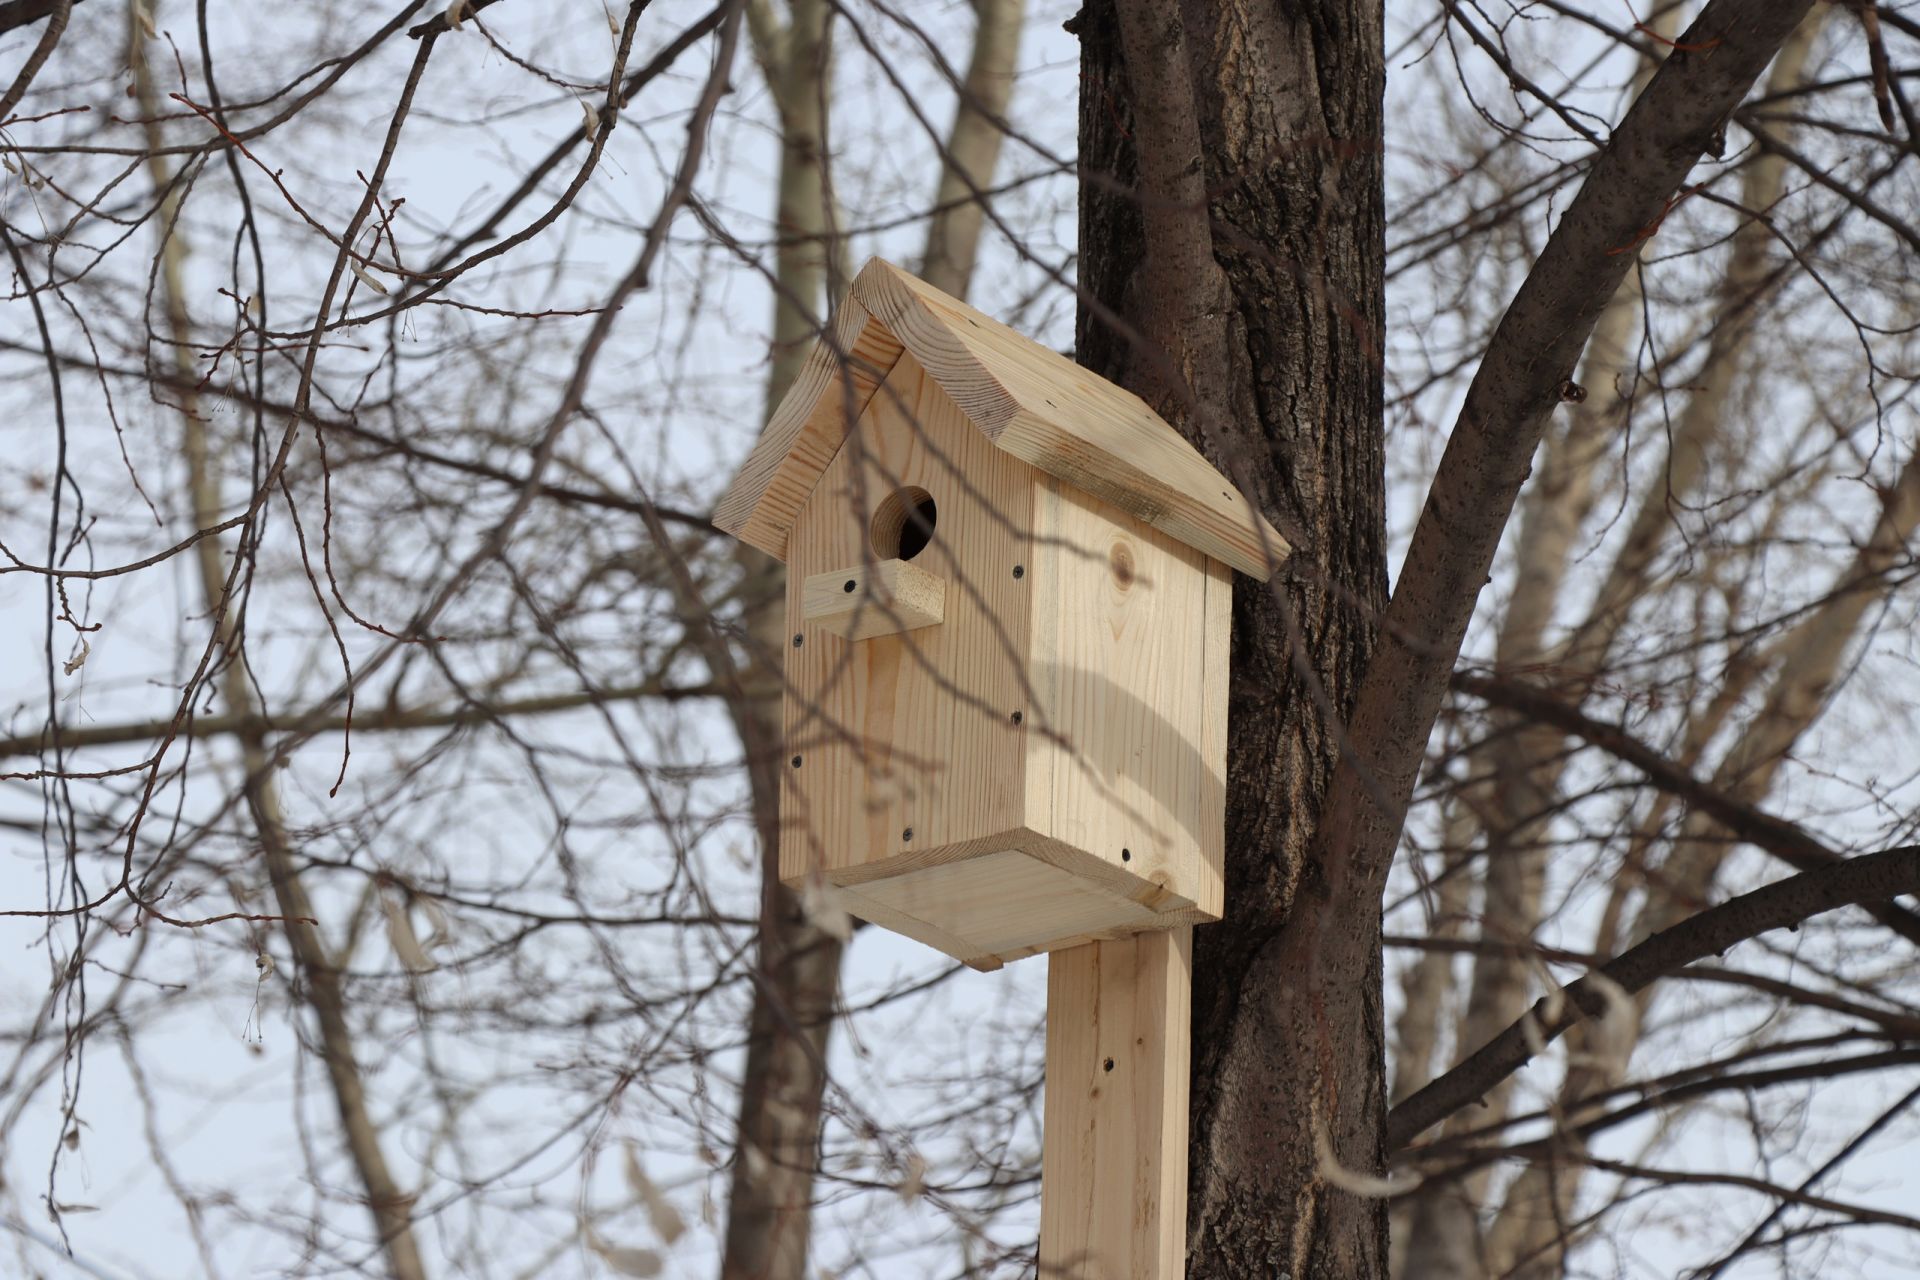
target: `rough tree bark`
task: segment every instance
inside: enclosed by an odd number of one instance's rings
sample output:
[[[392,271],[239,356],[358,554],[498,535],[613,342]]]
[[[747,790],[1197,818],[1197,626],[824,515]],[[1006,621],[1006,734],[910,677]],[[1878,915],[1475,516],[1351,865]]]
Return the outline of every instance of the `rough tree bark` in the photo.
[[[1080,362],[1144,394],[1230,474],[1294,544],[1293,571],[1275,587],[1236,580],[1227,831],[1227,919],[1195,931],[1188,1275],[1199,1277],[1378,1275],[1385,1252],[1384,1218],[1369,1205],[1329,1211],[1303,1099],[1283,1092],[1284,1061],[1316,1046],[1332,1053],[1339,1087],[1374,1112],[1385,1104],[1379,976],[1320,1021],[1264,943],[1285,926],[1338,749],[1337,735],[1372,646],[1373,615],[1386,601],[1380,337],[1383,265],[1381,10],[1376,0],[1344,0],[1292,10],[1240,0],[1155,8],[1095,0],[1082,11]],[[1212,215],[1211,265],[1218,294],[1177,310],[1137,282],[1137,269],[1163,246],[1149,242],[1143,206],[1162,223]],[[1182,117],[1199,153],[1151,154],[1176,187],[1135,191],[1157,122],[1140,117],[1151,94],[1156,115]],[[1181,373],[1224,367],[1220,384],[1196,389],[1218,409],[1208,422],[1164,375],[1165,362],[1128,339],[1150,334]],[[1184,68],[1153,64],[1154,84],[1130,81],[1126,45],[1184,49]],[[1361,910],[1348,922],[1378,956],[1379,912]],[[1209,199],[1205,209],[1185,205],[1176,182],[1183,175]],[[1165,97],[1166,80],[1183,69],[1191,85],[1185,102]],[[1123,16],[1144,26],[1138,41],[1123,38]]]
[[[1192,1277],[1384,1275],[1385,1207],[1348,1175],[1378,1171],[1385,1145],[1379,900],[1420,763],[1475,603],[1544,427],[1605,304],[1686,175],[1809,4],[1712,0],[1600,151],[1491,340],[1450,438],[1385,616],[1378,349],[1381,319],[1381,8],[1371,0],[1327,0],[1311,5],[1093,0],[1082,13],[1082,362],[1141,391],[1226,468],[1296,546],[1285,581],[1271,594],[1241,582],[1235,609],[1229,762],[1228,918],[1196,933],[1189,1266]]]

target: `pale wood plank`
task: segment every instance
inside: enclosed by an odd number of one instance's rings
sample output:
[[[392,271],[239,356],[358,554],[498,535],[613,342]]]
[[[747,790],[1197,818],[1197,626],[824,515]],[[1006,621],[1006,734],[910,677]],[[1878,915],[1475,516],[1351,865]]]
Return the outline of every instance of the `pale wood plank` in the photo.
[[[1044,1280],[1177,1280],[1184,1275],[1190,1010],[1191,929],[1185,928],[1056,951],[1049,960],[1039,1276]]]
[[[1154,913],[1019,850],[1005,850],[863,884],[857,892],[905,916],[926,921],[964,942],[967,953],[955,957],[963,960],[1014,953],[1023,954],[1054,939],[1095,930],[1125,930],[1154,927]]]
[[[911,353],[902,356],[816,484],[794,525],[787,609],[802,643],[789,649],[786,721],[790,763],[782,808],[781,877],[794,885],[816,875],[857,894],[847,909],[977,966],[1141,929],[1164,929],[1218,917],[1224,750],[1224,607],[1232,571],[1157,529],[994,448]],[[931,543],[902,568],[945,583],[940,625],[849,642],[834,607],[882,570],[869,530],[889,496],[912,487],[935,499],[938,513]]]
[[[1112,896],[1147,908],[1168,928],[1175,924],[1207,922],[1217,918],[1217,914],[1202,914],[1194,902],[1135,875],[1117,862],[1106,860],[1026,827],[945,844],[933,848],[907,850],[876,860],[836,868],[830,873],[834,883],[855,886],[932,867],[1013,849],[1060,868],[1083,881],[1096,885]]]
[[[1201,663],[1202,685],[1202,722],[1198,745],[1203,769],[1195,811],[1204,818],[1196,823],[1200,834],[1200,877],[1192,894],[1199,909],[1216,920],[1224,913],[1224,859],[1230,654],[1234,573],[1216,560],[1206,563],[1205,632]]]
[[[1000,958],[980,953],[976,947],[924,920],[906,914],[855,889],[827,885],[825,891],[829,901],[850,914],[933,948],[981,972],[992,972],[1004,967]]]
[[[1045,472],[1106,500],[1188,545],[1264,582],[1291,551],[1285,541],[1229,480],[1138,397],[877,257],[856,277],[852,294],[907,347],[953,397],[967,417],[1002,449]]]
[[[818,625],[851,642],[937,625],[942,621],[947,582],[910,561],[890,559],[812,574],[804,580],[802,590],[802,615],[805,621]]]
[[[1058,845],[1082,851],[1137,887],[1128,895],[1144,902],[1155,893],[1163,910],[1199,908],[1204,919],[1218,919],[1223,813],[1224,738],[1216,754],[1209,730],[1225,719],[1225,665],[1208,644],[1209,592],[1215,578],[1232,580],[1225,566],[1064,481],[1047,477],[1035,499],[1035,597],[1031,677],[1035,692],[1027,765],[1027,826]]]

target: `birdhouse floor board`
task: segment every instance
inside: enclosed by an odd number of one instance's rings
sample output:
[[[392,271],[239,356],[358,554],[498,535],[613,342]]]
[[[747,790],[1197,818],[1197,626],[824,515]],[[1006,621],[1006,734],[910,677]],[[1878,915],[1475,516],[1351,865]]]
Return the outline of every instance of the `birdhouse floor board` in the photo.
[[[1095,941],[1175,928],[1214,919],[1188,900],[1081,850],[1068,848],[1030,830],[1005,832],[991,849],[950,847],[903,855],[877,863],[825,873],[825,888],[836,904],[852,915],[912,938],[978,969],[991,970],[1014,960]],[[811,872],[786,879],[797,892],[803,890]],[[1004,847],[1017,840],[1031,847]]]
[[[928,921],[967,944],[978,955],[1001,955],[1026,949],[1064,933],[1081,934],[1099,930],[1152,928],[1155,913],[1137,904],[1101,892],[1067,872],[1015,849],[864,884],[861,894],[904,915]]]
[[[849,914],[933,948],[981,972],[992,972],[1004,967],[1002,958],[979,952],[969,944],[923,920],[900,912],[881,902],[863,895],[856,889],[828,885],[826,889],[828,900]]]

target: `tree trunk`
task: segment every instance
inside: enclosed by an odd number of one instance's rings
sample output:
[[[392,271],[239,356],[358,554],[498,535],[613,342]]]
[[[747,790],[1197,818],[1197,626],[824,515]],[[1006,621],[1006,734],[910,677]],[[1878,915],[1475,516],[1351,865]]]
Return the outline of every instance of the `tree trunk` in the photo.
[[[1337,0],[1291,10],[1250,0],[1192,1],[1164,9],[1125,0],[1091,0],[1075,23],[1082,42],[1079,361],[1141,393],[1239,483],[1296,547],[1290,567],[1271,586],[1236,580],[1229,745],[1226,919],[1195,931],[1188,1274],[1194,1277],[1353,1277],[1385,1274],[1386,1222],[1383,1202],[1336,1191],[1315,1151],[1318,1121],[1346,1165],[1378,1169],[1385,1095],[1379,902],[1351,903],[1333,927],[1353,932],[1349,945],[1372,956],[1368,979],[1311,993],[1297,976],[1309,970],[1310,911],[1294,912],[1322,799],[1339,757],[1338,734],[1372,647],[1373,618],[1386,599],[1380,346],[1383,305],[1382,11],[1376,0]],[[1204,177],[1218,304],[1196,308],[1146,286],[1168,248],[1146,223],[1186,213],[1166,178],[1191,165]],[[1181,386],[1165,376],[1169,361],[1182,372],[1224,369],[1224,385]],[[1199,155],[1168,154],[1162,139],[1196,138]],[[1183,49],[1182,67],[1149,52]]]

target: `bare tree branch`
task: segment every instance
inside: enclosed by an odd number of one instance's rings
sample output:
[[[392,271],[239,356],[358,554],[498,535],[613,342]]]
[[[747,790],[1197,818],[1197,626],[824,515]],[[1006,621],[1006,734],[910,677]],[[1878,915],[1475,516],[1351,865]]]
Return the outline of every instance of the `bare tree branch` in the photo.
[[[1597,974],[1631,994],[1686,965],[1774,929],[1795,927],[1813,916],[1845,906],[1884,902],[1920,891],[1920,846],[1908,846],[1853,858],[1787,878],[1718,905],[1653,936],[1600,967]],[[1390,1151],[1407,1147],[1413,1139],[1531,1060],[1541,1049],[1584,1018],[1603,1016],[1608,1006],[1599,984],[1587,977],[1568,985],[1563,994],[1538,1000],[1529,1013],[1471,1056],[1390,1111],[1386,1137]]]
[[[1797,826],[1773,816],[1698,779],[1616,725],[1596,720],[1551,694],[1520,682],[1457,672],[1452,687],[1561,730],[1607,752],[1642,772],[1654,786],[1687,802],[1696,809],[1713,817],[1735,835],[1798,869],[1810,871],[1845,861],[1844,856],[1830,849]],[[1920,944],[1920,914],[1892,904],[1880,903],[1871,908],[1875,917],[1910,941]]]

